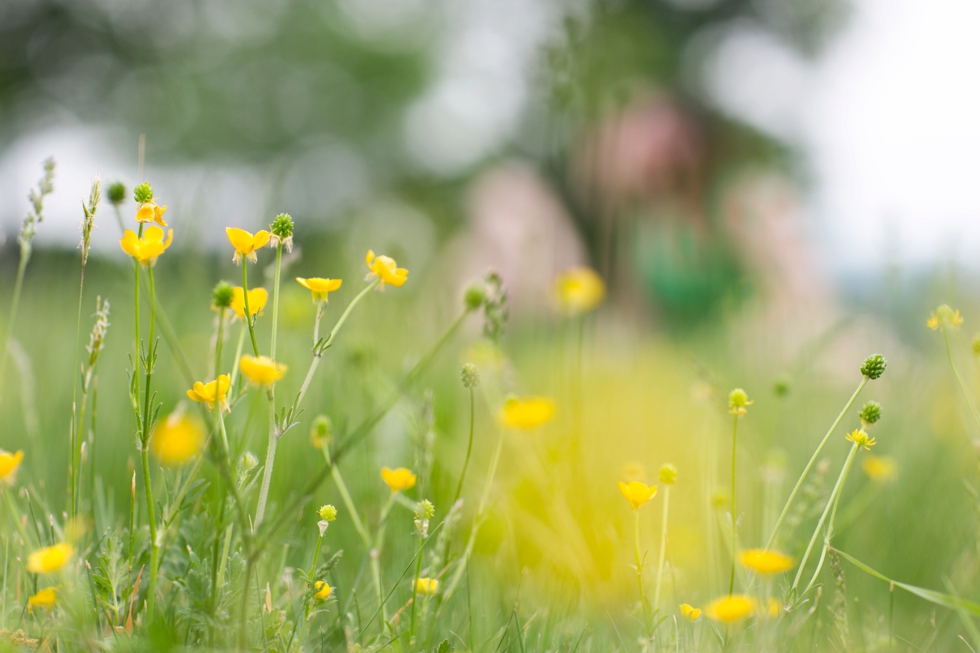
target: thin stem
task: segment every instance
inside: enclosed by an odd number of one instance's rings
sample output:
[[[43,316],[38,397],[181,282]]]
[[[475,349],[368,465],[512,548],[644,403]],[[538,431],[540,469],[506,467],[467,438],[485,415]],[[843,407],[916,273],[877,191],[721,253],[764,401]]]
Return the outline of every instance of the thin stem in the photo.
[[[850,451],[840,474],[811,538],[799,565],[797,573],[790,590],[791,594],[795,591],[799,584],[805,567],[816,541],[818,535],[822,529],[837,496],[840,491],[847,473],[860,445],[855,443],[852,447]]]
[[[844,416],[850,408],[868,381],[868,377],[862,377],[862,380],[814,452],[799,478],[777,520],[765,549],[771,549],[781,526],[786,517],[795,498],[802,486],[806,477],[826,444]]]
[[[370,537],[359,515],[345,482],[342,477],[338,466],[332,464],[329,452],[329,448],[325,442],[322,447],[322,449],[325,459],[327,465],[331,467],[331,474],[347,510],[350,515],[356,530],[365,546],[366,549],[370,549],[371,545]]]
[[[73,437],[75,441],[72,455],[71,478],[72,482],[71,489],[71,517],[76,517],[78,510],[78,491],[80,487],[80,472],[79,467],[81,460],[81,441],[84,430],[84,404],[80,410],[82,417],[78,420]],[[71,373],[73,384],[73,398],[72,405],[76,406],[78,385],[75,375],[78,371],[78,352],[80,341],[85,266],[84,256],[81,267],[79,290],[77,306],[76,335],[73,363]]]
[[[226,318],[226,308],[220,307],[218,315],[218,321],[216,338],[214,364],[214,372],[211,378],[217,379],[221,369],[221,363],[224,338],[224,330]]]
[[[460,498],[473,447],[475,423],[475,395],[474,390],[471,386],[470,393],[470,424],[468,445],[466,455],[458,483],[457,489],[455,495],[452,505],[454,505]]]
[[[340,330],[350,314],[353,308],[357,303],[380,283],[380,279],[376,279],[363,289],[350,303],[340,317],[328,336],[322,348],[325,349],[332,345],[334,339]]]
[[[634,507],[634,545],[636,565],[637,575],[637,582],[638,590],[642,605],[645,607],[647,602],[643,586],[642,570],[643,566],[640,545],[640,527],[639,510]]]
[[[256,511],[255,527],[257,527],[263,522],[273,471],[278,440],[281,434],[277,429],[276,422],[275,385],[271,385],[267,391],[269,418],[268,442],[265,466],[263,472],[263,479]],[[281,241],[277,248],[273,295],[273,304],[272,327],[270,354],[272,359],[276,359],[278,313],[278,302],[280,287],[281,259],[282,246]],[[300,396],[304,395],[308,386],[317,363],[316,356],[301,390]],[[254,331],[252,335],[254,341]]]
[[[20,250],[20,257],[11,305],[3,350],[0,354],[0,386],[2,386],[2,380],[9,353],[9,347],[12,337],[17,315],[21,293],[27,265],[30,258],[32,249],[31,245],[22,243]]]
[[[662,526],[659,557],[655,590],[655,597],[654,608],[658,610],[660,606],[661,586],[662,577],[664,570],[667,536],[669,500],[670,485],[665,485],[664,490],[664,507],[662,521]]]
[[[253,353],[257,358],[260,354],[254,330],[253,321],[249,307],[247,277],[247,259],[243,258],[241,263],[242,265],[242,277],[244,308],[244,317],[250,335],[253,348]]]
[[[951,354],[950,345],[947,330],[943,325],[942,330],[947,358],[970,409],[972,415],[979,428],[980,426],[980,414],[972,399],[968,390],[953,361]]]
[[[731,522],[732,530],[731,553],[731,567],[729,591],[729,596],[733,595],[735,574],[737,541],[736,477],[736,461],[737,439],[737,431],[739,415],[736,411],[733,417],[732,450],[731,483]]]
[[[150,408],[152,376],[155,363],[155,289],[152,265],[147,267],[150,296],[150,335],[144,367],[146,372],[144,393],[142,445],[141,454],[145,491],[148,511],[147,516],[149,525],[151,541],[151,559],[148,592],[148,613],[152,618],[155,601],[156,585],[159,560],[159,544],[155,516],[155,512],[148,456],[148,449],[150,437]]]
[[[421,569],[423,557],[421,554],[425,546],[425,536],[421,536],[419,550],[416,559],[415,573],[412,588],[412,594],[410,628],[410,636],[409,641],[410,643],[414,641],[416,625],[416,606],[418,599],[418,583],[421,573]]]
[[[824,544],[821,555],[813,575],[802,594],[805,595],[814,585],[821,570],[834,533],[834,527],[835,519],[838,507],[843,491],[843,485],[849,473],[859,447],[855,446],[854,455],[849,455],[846,461],[841,475],[844,480],[841,484],[841,488],[834,499],[832,508],[825,533]]]
[[[385,600],[382,583],[380,565],[380,558],[386,523],[387,519],[394,504],[397,493],[392,492],[382,512],[379,522],[378,531],[375,538],[374,545],[369,554],[373,578],[378,596],[383,623],[388,622],[385,606]]]
[[[268,498],[277,446],[278,438],[276,434],[274,398],[270,397],[269,404],[269,433],[263,478],[256,511],[255,524],[256,529],[263,521]]]

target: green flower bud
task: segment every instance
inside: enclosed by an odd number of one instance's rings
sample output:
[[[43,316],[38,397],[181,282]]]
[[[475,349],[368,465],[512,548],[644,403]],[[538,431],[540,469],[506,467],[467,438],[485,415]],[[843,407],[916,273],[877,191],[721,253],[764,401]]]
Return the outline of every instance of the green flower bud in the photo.
[[[475,281],[466,290],[464,296],[464,303],[468,311],[469,310],[475,310],[482,306],[486,299],[486,291],[482,283]]]
[[[773,388],[774,393],[779,397],[786,397],[790,392],[791,383],[789,377],[784,375],[777,378],[774,383]]]
[[[428,500],[423,500],[417,504],[415,512],[415,518],[418,520],[429,520],[433,518],[435,514],[435,509],[433,504]]]
[[[747,406],[751,405],[754,402],[749,400],[746,392],[742,388],[737,388],[731,391],[728,404],[729,408],[729,412],[735,415],[744,415],[747,411]]]
[[[293,237],[294,223],[290,215],[285,213],[277,216],[269,227],[272,234],[282,239]]]
[[[233,286],[226,281],[221,281],[212,289],[212,306],[217,309],[223,309],[230,308],[234,295]]]
[[[332,421],[325,415],[319,415],[313,419],[310,434],[311,442],[315,448],[323,448],[324,445],[329,443],[332,430]]]
[[[876,380],[882,375],[886,368],[888,362],[880,353],[867,357],[861,367],[861,373],[867,378],[871,380]]]
[[[464,387],[469,389],[476,388],[480,382],[480,377],[478,368],[473,363],[469,363],[464,364],[461,371],[461,380]]]
[[[659,471],[659,481],[665,485],[672,485],[677,481],[678,473],[677,468],[671,464],[664,464]]]
[[[863,407],[859,413],[860,418],[863,424],[867,426],[875,423],[881,418],[881,407],[879,403],[875,401],[868,401]]]
[[[116,182],[109,185],[107,196],[112,205],[118,206],[125,200],[126,192],[126,188],[122,182]]]
[[[337,514],[337,509],[332,505],[328,504],[320,507],[317,513],[320,519],[327,522],[331,522],[335,521]]]
[[[243,472],[248,472],[255,468],[258,464],[258,459],[255,454],[247,450],[242,456],[240,465]]]
[[[148,182],[144,182],[134,187],[134,198],[137,203],[141,204],[152,201],[153,197],[153,190]]]

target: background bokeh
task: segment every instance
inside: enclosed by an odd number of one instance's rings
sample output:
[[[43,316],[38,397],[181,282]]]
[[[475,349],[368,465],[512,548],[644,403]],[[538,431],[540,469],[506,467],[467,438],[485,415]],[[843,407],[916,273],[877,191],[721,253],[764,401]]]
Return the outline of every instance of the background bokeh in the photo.
[[[727,390],[741,385],[757,400],[744,424],[745,496],[751,497],[742,532],[748,544],[763,544],[777,503],[859,379],[860,360],[880,351],[892,366],[865,394],[884,403],[878,451],[898,460],[899,481],[885,487],[856,474],[845,493],[855,507],[838,545],[889,575],[920,585],[977,593],[976,503],[964,484],[978,484],[974,438],[936,336],[924,327],[929,310],[943,301],[962,309],[968,323],[954,338],[958,363],[972,381],[979,371],[967,344],[978,315],[972,289],[980,205],[975,193],[978,100],[969,80],[971,7],[965,2],[894,3],[871,0],[621,0],[398,0],[159,2],[14,0],[0,4],[0,307],[7,307],[17,262],[16,236],[43,159],[52,154],[59,164],[14,335],[16,351],[0,406],[0,449],[25,449],[31,477],[59,497],[64,488],[70,408],[80,202],[96,174],[131,187],[141,179],[136,142],[146,136],[145,169],[175,231],[174,247],[157,266],[158,291],[194,375],[203,375],[213,317],[207,309],[212,284],[235,275],[224,227],[261,228],[281,211],[295,217],[297,246],[285,274],[349,279],[330,310],[353,298],[369,246],[412,270],[409,284],[365,303],[318,375],[301,428],[284,440],[273,495],[284,498],[315,466],[305,432],[316,413],[329,414],[342,432],[369,412],[457,314],[461,288],[493,266],[504,278],[510,309],[505,364],[481,358],[478,323],[469,323],[415,390],[351,458],[355,494],[369,501],[380,464],[408,464],[431,449],[432,496],[450,496],[465,448],[466,401],[456,379],[460,362],[505,366],[503,392],[547,393],[569,407],[568,358],[577,338],[548,302],[553,275],[577,263],[593,266],[609,284],[607,303],[586,326],[583,468],[557,490],[536,465],[560,454],[571,413],[563,407],[555,433],[508,445],[503,498],[480,541],[481,556],[512,555],[514,564],[485,574],[518,584],[523,568],[541,571],[539,588],[592,585],[597,604],[623,602],[630,587],[630,520],[614,485],[634,463],[651,479],[663,461],[679,466],[672,557],[685,574],[673,585],[704,601],[723,563],[712,499],[726,485]],[[104,467],[106,516],[125,514],[134,450],[125,391],[132,317],[129,260],[118,250],[119,226],[107,202],[101,209],[86,286],[86,307],[99,295],[112,301],[112,327],[100,374],[100,459]],[[287,284],[282,307],[284,358],[304,359],[314,312],[305,290]],[[475,468],[482,474],[496,438],[492,401],[481,403]],[[161,400],[169,409],[181,401],[186,384],[178,364],[169,360],[159,368]],[[240,447],[263,451],[261,400],[239,416]],[[896,597],[912,633],[931,616],[914,598]],[[883,615],[890,597],[883,584],[855,574],[848,581],[866,589]],[[263,259],[253,278],[268,285],[272,276]],[[846,450],[837,441],[828,455],[836,469]],[[120,211],[127,222],[135,208],[129,198]]]

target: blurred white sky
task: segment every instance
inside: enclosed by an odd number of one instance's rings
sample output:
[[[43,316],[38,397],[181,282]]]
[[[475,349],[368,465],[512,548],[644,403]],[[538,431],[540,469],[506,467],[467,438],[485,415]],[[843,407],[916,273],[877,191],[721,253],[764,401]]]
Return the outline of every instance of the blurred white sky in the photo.
[[[980,22],[980,2],[969,0],[853,0],[853,14],[844,29],[814,63],[806,61],[772,37],[747,25],[730,30],[723,38],[704,79],[719,106],[759,128],[800,146],[813,181],[809,211],[829,265],[837,272],[882,265],[885,258],[910,265],[952,260],[975,269],[979,267],[980,235],[980,91],[977,80],[980,45],[975,29]]]

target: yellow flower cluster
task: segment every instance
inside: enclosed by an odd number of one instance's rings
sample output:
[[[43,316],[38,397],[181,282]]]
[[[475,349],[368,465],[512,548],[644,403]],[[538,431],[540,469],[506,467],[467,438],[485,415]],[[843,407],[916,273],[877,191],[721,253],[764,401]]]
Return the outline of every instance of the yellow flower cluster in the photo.
[[[958,310],[954,310],[950,306],[943,304],[936,309],[931,315],[927,322],[927,326],[934,331],[936,330],[949,328],[957,331],[964,321]]]

